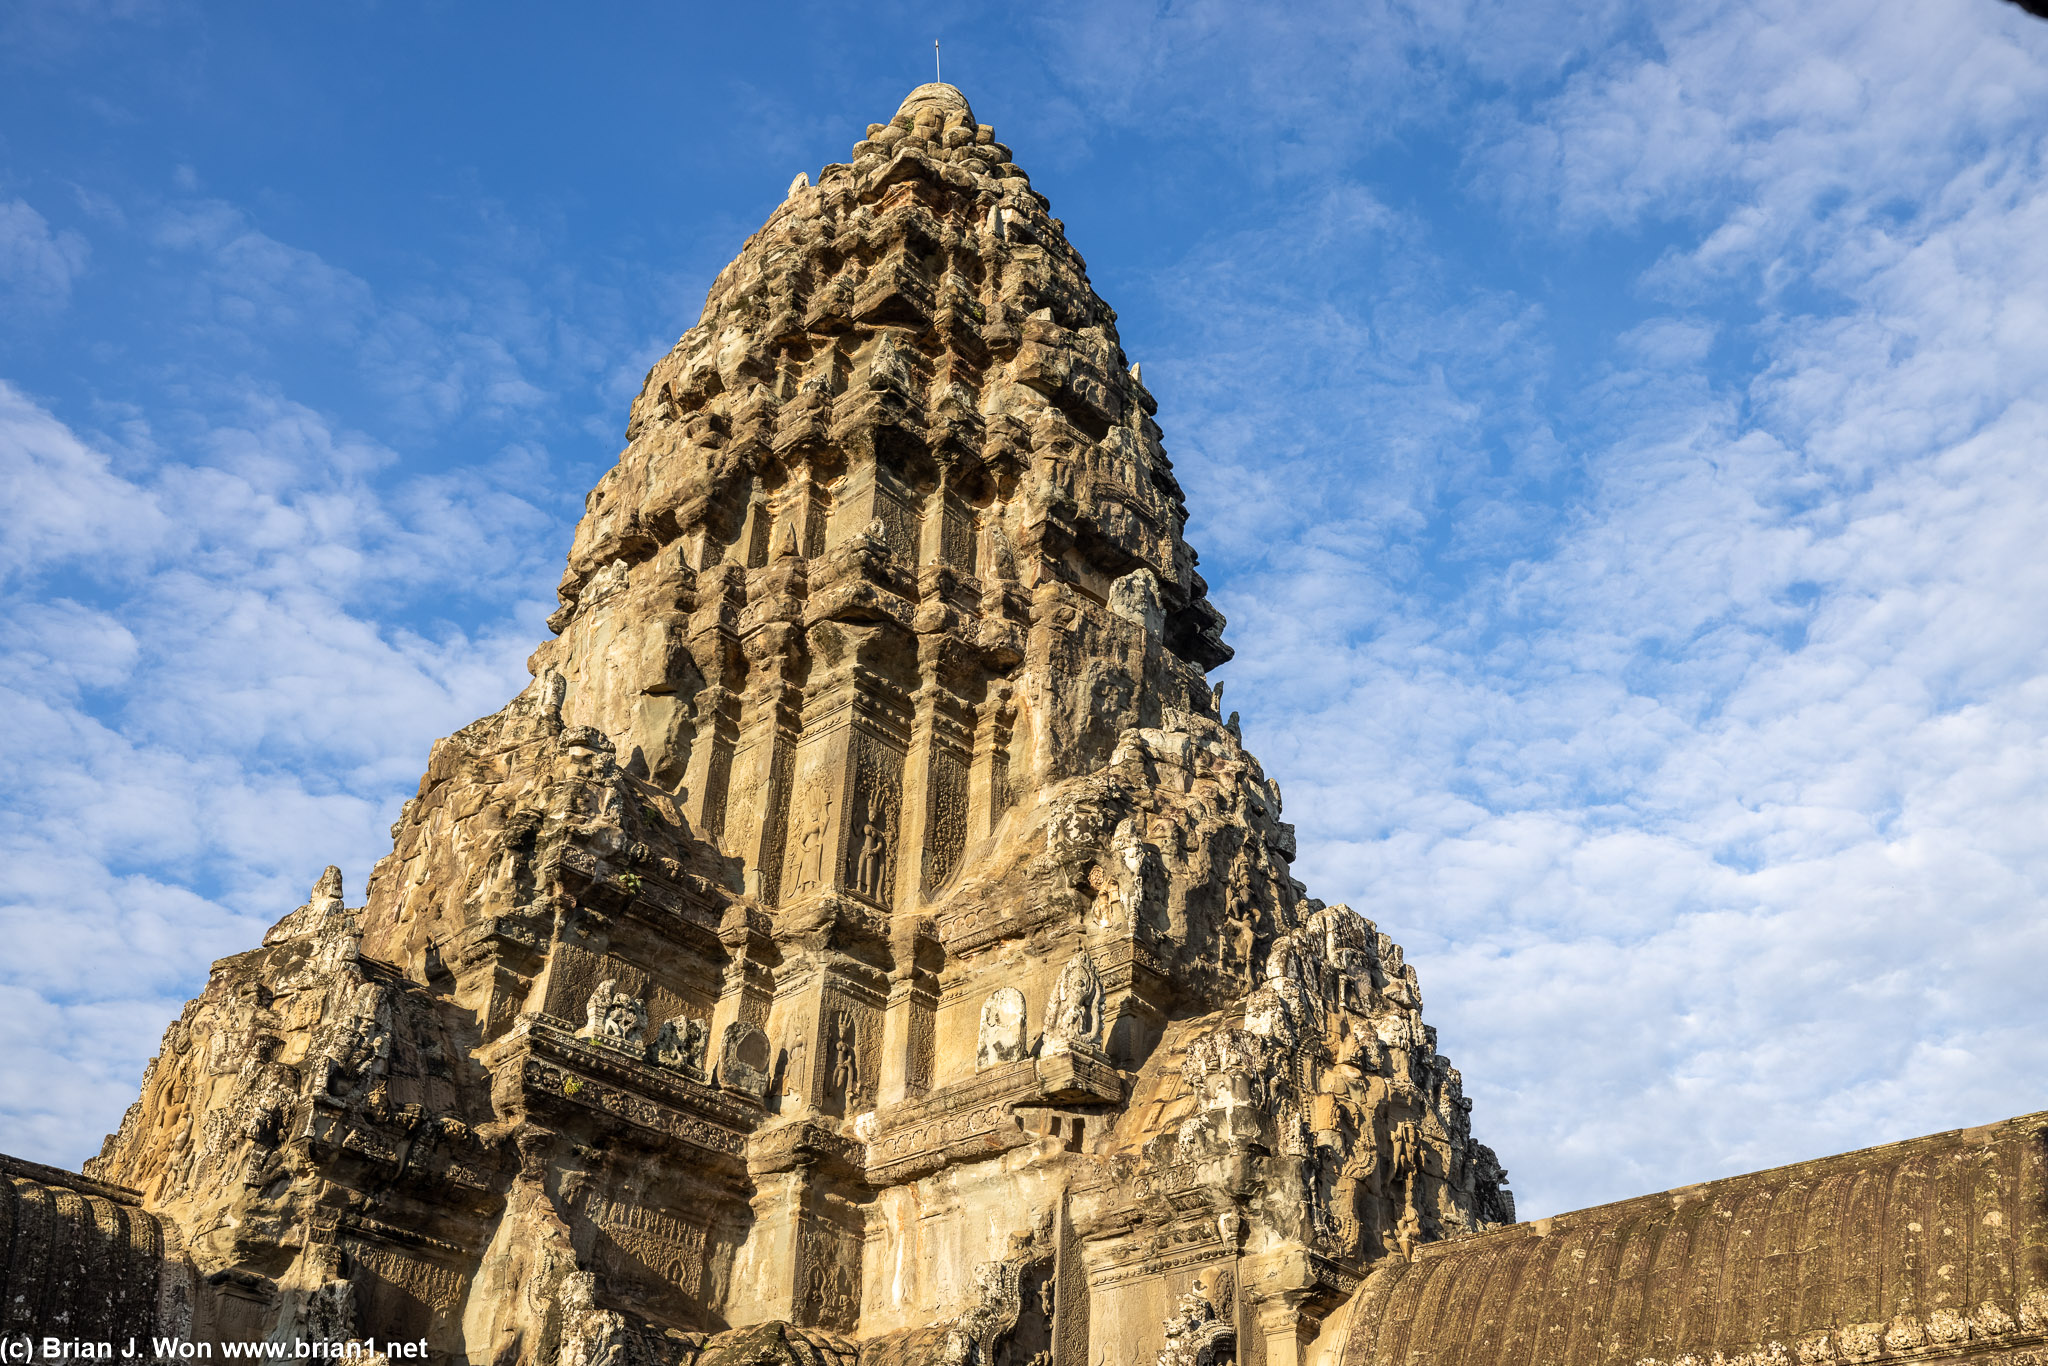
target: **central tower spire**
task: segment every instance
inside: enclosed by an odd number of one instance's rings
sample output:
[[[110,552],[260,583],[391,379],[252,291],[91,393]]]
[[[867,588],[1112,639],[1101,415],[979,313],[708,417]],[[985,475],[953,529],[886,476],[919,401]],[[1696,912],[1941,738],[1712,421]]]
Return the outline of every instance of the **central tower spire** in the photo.
[[[561,586],[560,638],[534,657],[568,681],[565,717],[613,736],[633,770],[683,794],[692,824],[740,863],[742,887],[769,906],[824,892],[852,894],[887,912],[912,910],[938,894],[971,845],[992,835],[1016,793],[1100,765],[1126,726],[1156,724],[1164,709],[1209,710],[1205,669],[1230,657],[1182,532],[1186,513],[1146,394],[1058,219],[955,86],[921,85],[816,185],[800,184],[713,285],[702,319],[653,370],[632,412],[626,453],[593,493]],[[645,662],[630,683],[615,667],[622,656]]]
[[[1186,514],[1148,395],[1059,220],[957,88],[934,81],[783,202],[712,284],[701,318],[651,370],[629,413],[624,451],[589,496],[526,692],[438,745],[359,909],[346,908],[336,870],[252,952],[223,962],[178,1025],[93,1175],[134,1188],[178,1231],[209,1288],[193,1332],[233,1340],[425,1336],[444,1358],[533,1366],[610,1361],[1148,1365],[1161,1359],[1298,1363],[1304,1337],[1376,1260],[1513,1217],[1492,1153],[1471,1139],[1459,1075],[1437,1052],[1401,949],[1355,913],[1307,896],[1277,789],[1217,711],[1207,671],[1230,657],[1183,531]]]

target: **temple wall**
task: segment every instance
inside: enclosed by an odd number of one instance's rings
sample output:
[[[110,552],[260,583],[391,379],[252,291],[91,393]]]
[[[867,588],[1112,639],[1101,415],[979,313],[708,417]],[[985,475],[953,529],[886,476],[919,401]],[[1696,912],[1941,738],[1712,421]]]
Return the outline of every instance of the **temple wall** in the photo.
[[[1438,1366],[1566,1366],[1612,1362],[1796,1361],[1802,1366],[1901,1360],[2028,1360],[2048,1343],[2048,1114],[2034,1114],[1560,1215],[1423,1247],[1412,1260],[1384,1264],[1321,1337],[1315,1366],[1386,1366],[1423,1360]]]
[[[953,1166],[931,1176],[882,1191],[870,1208],[862,1256],[862,1332],[873,1336],[954,1318],[974,1307],[979,1294],[977,1269],[1013,1257],[1037,1229],[1049,1232],[1064,1189],[1066,1175],[1055,1159],[1062,1149],[1056,1140],[1042,1139],[990,1161]]]
[[[198,1286],[175,1238],[158,1219],[140,1208],[138,1192],[0,1155],[0,1339],[45,1337],[116,1344],[117,1352],[133,1338],[146,1353],[151,1336],[184,1338],[192,1336]]]

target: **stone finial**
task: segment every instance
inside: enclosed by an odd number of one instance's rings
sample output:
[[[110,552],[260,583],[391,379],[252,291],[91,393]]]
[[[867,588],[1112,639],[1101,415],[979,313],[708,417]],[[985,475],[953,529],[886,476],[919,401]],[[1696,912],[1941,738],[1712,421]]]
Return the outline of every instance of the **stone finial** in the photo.
[[[969,126],[975,123],[971,106],[963,93],[953,85],[941,82],[931,82],[916,87],[903,100],[895,116],[899,119],[908,116],[914,121],[918,113],[928,109],[935,109],[941,118],[950,113],[959,112]]]
[[[324,901],[339,901],[344,897],[343,876],[338,866],[328,865],[313,886],[309,895],[309,904],[317,905]]]

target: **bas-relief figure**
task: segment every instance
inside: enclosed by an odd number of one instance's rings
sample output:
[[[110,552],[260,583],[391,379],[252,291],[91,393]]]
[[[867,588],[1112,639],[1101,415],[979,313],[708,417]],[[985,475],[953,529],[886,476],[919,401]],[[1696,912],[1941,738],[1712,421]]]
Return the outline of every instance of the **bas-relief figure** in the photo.
[[[1047,1004],[1041,1053],[1064,1052],[1076,1047],[1093,1048],[1100,1044],[1103,1031],[1102,1009],[1105,993],[1101,979],[1087,953],[1082,951],[1070,959],[1059,975]]]
[[[0,1159],[0,1337],[35,1332],[309,1344],[426,1338],[434,1362],[1075,1366],[1393,1366],[1411,1360],[1565,1363],[2040,1359],[2048,1329],[2048,1117],[2034,1116],[1522,1225],[1395,941],[1297,882],[1280,793],[1221,710],[1222,617],[1208,601],[1154,402],[1059,219],[957,89],[924,85],[817,178],[799,176],[633,400],[620,459],[589,495],[527,691],[437,745],[357,908],[332,868],[254,950],[220,962],[144,1074],[140,1097],[83,1176]]]
[[[886,811],[878,807],[863,824],[857,864],[856,885],[860,892],[871,899],[881,897],[888,847]]]
[[[703,1078],[710,1030],[706,1022],[695,1019],[672,1019],[663,1023],[652,1049],[653,1059],[664,1066]]]
[[[1023,993],[1016,988],[1004,986],[990,993],[980,1012],[976,1054],[976,1068],[982,1069],[1020,1061],[1028,1054],[1027,1009]]]
[[[616,980],[607,979],[591,994],[586,1007],[585,1037],[621,1048],[636,1050],[644,1047],[648,1015],[643,1001],[620,990]]]

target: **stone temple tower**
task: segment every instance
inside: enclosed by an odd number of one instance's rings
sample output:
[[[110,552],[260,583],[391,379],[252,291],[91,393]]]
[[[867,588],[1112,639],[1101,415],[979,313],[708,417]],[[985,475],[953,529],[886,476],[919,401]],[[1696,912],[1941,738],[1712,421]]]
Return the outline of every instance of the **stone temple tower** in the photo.
[[[1313,900],[1289,874],[1294,834],[1206,672],[1231,657],[1183,531],[1186,514],[1148,395],[1058,218],[957,89],[927,84],[813,183],[805,175],[714,283],[701,318],[646,377],[617,463],[590,493],[527,691],[438,745],[357,910],[333,870],[252,952],[224,961],[167,1036],[137,1104],[90,1169],[173,1230],[195,1273],[194,1333],[283,1340],[424,1339],[438,1359],[482,1362],[792,1360],[1107,1363],[1294,1359],[1321,1319],[1382,1257],[1513,1219],[1494,1154],[1471,1139],[1458,1074],[1438,1052],[1401,950],[1350,909]]]
[[[205,1346],[515,1366],[1820,1366],[1994,1360],[2036,1366],[2048,1355],[2048,1114],[1520,1223],[1396,944],[1348,907],[1318,902],[1290,875],[1294,833],[1206,673],[1230,657],[1193,556],[1154,407],[1059,222],[957,89],[923,85],[814,184],[800,175],[633,402],[623,454],[590,495],[527,690],[436,747],[357,908],[332,867],[254,950],[223,961],[166,1036],[120,1129],[82,1176],[0,1157],[0,1349],[29,1336],[139,1343],[168,1361]]]

